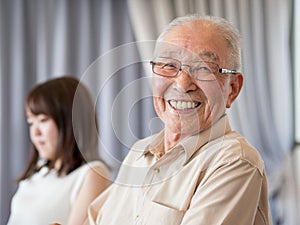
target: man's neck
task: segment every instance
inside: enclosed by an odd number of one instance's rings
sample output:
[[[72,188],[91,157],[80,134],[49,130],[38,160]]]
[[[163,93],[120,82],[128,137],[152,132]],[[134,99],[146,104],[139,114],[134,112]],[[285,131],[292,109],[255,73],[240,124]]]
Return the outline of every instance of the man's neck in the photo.
[[[170,129],[169,131],[166,127],[165,131],[164,142],[164,153],[168,152],[169,151],[174,147],[183,139],[188,135],[184,135],[181,133],[172,132]]]

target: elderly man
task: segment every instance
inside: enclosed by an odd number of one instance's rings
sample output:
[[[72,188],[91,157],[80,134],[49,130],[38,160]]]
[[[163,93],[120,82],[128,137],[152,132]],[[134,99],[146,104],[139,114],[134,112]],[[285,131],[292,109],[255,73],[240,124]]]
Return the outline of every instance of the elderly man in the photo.
[[[135,143],[121,166],[117,179],[106,192],[99,196],[89,208],[89,223],[100,225],[131,225],[135,224],[148,225],[195,225],[271,225],[271,219],[268,201],[267,182],[264,164],[257,150],[247,142],[245,138],[236,132],[231,130],[225,108],[230,108],[232,104],[239,94],[243,84],[243,75],[239,72],[241,59],[239,36],[238,32],[224,19],[213,17],[201,17],[197,15],[189,15],[173,20],[159,37],[157,41],[154,58],[151,62],[153,74],[152,83],[155,110],[165,126],[164,130],[159,133]]]

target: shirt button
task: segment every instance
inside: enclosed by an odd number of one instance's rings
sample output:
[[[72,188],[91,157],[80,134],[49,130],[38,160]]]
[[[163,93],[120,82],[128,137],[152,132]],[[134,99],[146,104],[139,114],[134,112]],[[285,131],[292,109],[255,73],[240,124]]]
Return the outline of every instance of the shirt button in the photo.
[[[159,168],[155,168],[154,171],[154,172],[159,173],[160,171],[160,169]]]

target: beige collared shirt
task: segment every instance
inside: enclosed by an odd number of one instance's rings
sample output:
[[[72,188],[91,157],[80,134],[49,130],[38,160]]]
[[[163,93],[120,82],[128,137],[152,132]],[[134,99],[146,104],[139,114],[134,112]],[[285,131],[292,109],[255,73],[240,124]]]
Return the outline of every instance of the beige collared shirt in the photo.
[[[231,130],[227,116],[224,116],[208,130],[184,140],[160,158],[156,158],[153,154],[163,141],[164,131],[160,133],[137,142],[132,148],[121,167],[116,181],[102,194],[93,202],[89,209],[89,223],[95,225],[181,225],[272,225],[268,201],[267,185],[264,164],[258,152],[239,134]]]

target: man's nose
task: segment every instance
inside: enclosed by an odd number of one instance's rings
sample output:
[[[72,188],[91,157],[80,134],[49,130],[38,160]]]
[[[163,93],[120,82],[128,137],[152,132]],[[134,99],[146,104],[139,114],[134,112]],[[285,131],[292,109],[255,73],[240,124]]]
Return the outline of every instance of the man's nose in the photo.
[[[181,90],[181,91],[186,93],[192,91],[196,90],[197,88],[197,86],[194,79],[190,73],[189,71],[189,67],[183,67],[185,68],[181,68],[177,75],[177,77],[175,77],[175,80],[177,88]]]

